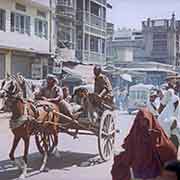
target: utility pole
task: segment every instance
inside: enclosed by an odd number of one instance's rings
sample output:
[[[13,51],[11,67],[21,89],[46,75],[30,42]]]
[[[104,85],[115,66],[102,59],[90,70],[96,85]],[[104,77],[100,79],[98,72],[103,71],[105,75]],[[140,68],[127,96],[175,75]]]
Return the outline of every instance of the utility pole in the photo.
[[[52,17],[53,19],[52,14],[52,0],[49,0],[50,13],[49,16],[49,53],[52,53]]]

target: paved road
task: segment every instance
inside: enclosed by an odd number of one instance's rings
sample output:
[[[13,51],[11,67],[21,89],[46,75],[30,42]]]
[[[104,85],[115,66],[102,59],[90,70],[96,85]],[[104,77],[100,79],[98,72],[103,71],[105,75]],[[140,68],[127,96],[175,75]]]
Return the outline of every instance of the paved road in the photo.
[[[30,151],[28,168],[28,180],[57,180],[57,178],[63,180],[72,180],[76,179],[81,180],[111,180],[110,169],[111,171],[112,161],[102,163],[98,155],[98,151],[97,138],[89,136],[81,136],[75,140],[71,137],[65,134],[59,134],[59,143],[60,157],[51,156],[48,161],[48,165],[47,166],[49,169],[48,173],[39,173],[39,169],[41,164],[41,156],[38,152],[33,137],[31,139]],[[8,127],[8,123],[7,114],[0,114],[0,163],[0,180],[7,180],[16,179],[19,175],[19,171],[8,159],[8,153],[10,149],[12,142],[12,135]],[[134,117],[123,113],[115,112],[116,122],[116,127],[120,132],[116,138],[116,152],[120,150],[120,146],[124,138],[127,134],[130,127],[133,121]],[[23,151],[23,144],[19,144],[16,155],[18,156],[22,155]]]

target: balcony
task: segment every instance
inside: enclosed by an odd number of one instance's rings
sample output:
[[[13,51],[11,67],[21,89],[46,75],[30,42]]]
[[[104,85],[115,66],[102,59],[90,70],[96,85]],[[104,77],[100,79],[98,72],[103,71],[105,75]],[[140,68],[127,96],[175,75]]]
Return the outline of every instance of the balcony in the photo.
[[[91,64],[89,63],[96,64],[104,64],[106,59],[105,55],[100,53],[90,51],[84,50],[85,51],[77,49],[76,50],[76,55],[78,59],[83,61],[85,63]]]
[[[57,6],[69,7],[74,8],[74,7],[73,3],[67,1],[61,0],[57,0]]]
[[[100,64],[101,64],[105,63],[105,59],[106,61],[105,55],[97,52],[89,51],[91,52],[87,51],[83,51],[83,59],[84,57],[83,61],[87,63]]]
[[[97,2],[105,6],[106,6],[106,1],[108,0],[94,0],[92,1]]]
[[[72,7],[67,6],[63,6],[63,7],[58,5],[56,8],[56,15],[66,19],[73,20],[75,20],[76,14],[76,12],[74,8]]]
[[[85,12],[85,23],[91,26],[93,26],[100,29],[106,30],[106,22],[103,18],[89,13],[90,12]]]

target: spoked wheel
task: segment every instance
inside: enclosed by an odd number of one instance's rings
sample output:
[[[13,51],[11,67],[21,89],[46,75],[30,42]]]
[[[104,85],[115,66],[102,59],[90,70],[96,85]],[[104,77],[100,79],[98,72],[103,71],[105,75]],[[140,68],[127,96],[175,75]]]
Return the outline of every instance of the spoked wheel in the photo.
[[[100,120],[99,134],[98,139],[98,146],[100,155],[102,159],[102,160],[106,161],[110,159],[112,157],[114,148],[115,138],[115,125],[113,115],[111,111],[107,110],[102,114],[102,116]]]
[[[41,154],[45,154],[43,153],[46,152],[49,154],[51,154],[52,153],[54,149],[57,144],[58,140],[58,136],[55,134],[48,134],[44,132],[39,132],[39,133],[35,135],[36,144],[38,149]]]

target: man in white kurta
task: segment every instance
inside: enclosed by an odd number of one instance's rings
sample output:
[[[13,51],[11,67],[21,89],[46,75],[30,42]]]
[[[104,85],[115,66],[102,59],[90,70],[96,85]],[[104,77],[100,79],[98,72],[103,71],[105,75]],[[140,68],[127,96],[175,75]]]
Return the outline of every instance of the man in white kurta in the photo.
[[[157,118],[159,114],[158,111],[158,104],[156,100],[157,100],[157,91],[156,90],[152,90],[150,93],[150,95],[149,99],[147,103],[147,107],[150,112]]]

